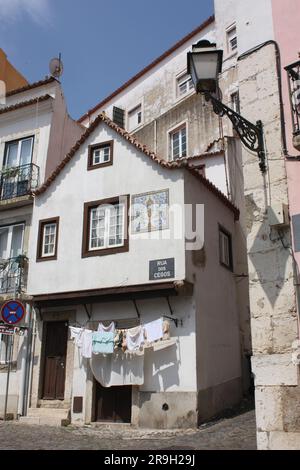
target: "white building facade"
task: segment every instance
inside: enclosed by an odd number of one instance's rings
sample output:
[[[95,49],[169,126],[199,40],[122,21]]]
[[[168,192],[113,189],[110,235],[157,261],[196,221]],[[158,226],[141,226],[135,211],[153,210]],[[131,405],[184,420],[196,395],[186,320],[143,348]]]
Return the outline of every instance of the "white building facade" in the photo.
[[[236,207],[193,166],[168,164],[103,115],[99,115],[63,162],[36,193],[30,247],[29,293],[32,297],[38,328],[34,354],[38,358],[33,367],[32,394],[26,422],[43,422],[84,424],[94,422],[126,422],[140,427],[165,428],[195,427],[198,423],[239,402],[242,395],[242,375],[238,311],[236,305],[236,284],[233,272],[236,222],[240,214]],[[170,325],[169,338],[151,344],[133,357],[128,374],[121,371],[111,384],[115,371],[105,355],[85,357],[71,337],[70,327],[96,332],[100,322],[106,327],[113,321],[117,328],[126,330],[160,320],[165,319]],[[97,211],[107,204],[120,207],[123,203],[130,209],[127,227],[127,210],[122,217],[120,239],[112,237],[112,226],[106,229],[110,235],[108,243],[97,224]],[[205,210],[197,234],[197,245],[188,250],[184,227],[189,225],[185,204]],[[163,198],[164,203],[158,202],[159,211],[166,211],[158,223],[149,208],[149,197],[154,201]],[[47,253],[44,233],[49,224],[55,225],[51,251]],[[137,198],[146,208],[139,225],[135,221],[135,206]],[[64,346],[54,344],[54,331],[63,338]],[[114,349],[112,362],[119,360],[123,353]],[[169,267],[167,271],[152,269],[165,264]],[[214,283],[219,286],[217,296],[210,286]],[[223,236],[226,248],[218,246]]]

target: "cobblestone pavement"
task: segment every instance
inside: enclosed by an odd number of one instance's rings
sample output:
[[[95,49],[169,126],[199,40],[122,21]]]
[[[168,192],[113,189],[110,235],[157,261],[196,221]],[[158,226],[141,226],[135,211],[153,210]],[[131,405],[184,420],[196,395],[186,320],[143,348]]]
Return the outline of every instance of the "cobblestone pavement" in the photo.
[[[103,429],[90,427],[77,428],[72,426],[64,428],[56,428],[44,426],[37,426],[22,424],[18,422],[6,422],[0,421],[0,450],[97,450],[170,450],[174,449],[179,450],[251,450],[256,449],[255,422],[255,416],[254,411],[249,411],[232,418],[222,419],[218,421],[201,426],[198,430],[183,430],[165,431],[133,429],[129,427],[125,429],[107,427]]]

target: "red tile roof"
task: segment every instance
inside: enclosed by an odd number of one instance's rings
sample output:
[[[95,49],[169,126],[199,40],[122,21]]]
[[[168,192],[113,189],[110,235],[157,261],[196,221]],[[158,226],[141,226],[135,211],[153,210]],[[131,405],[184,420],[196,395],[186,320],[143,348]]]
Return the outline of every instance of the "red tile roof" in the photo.
[[[121,92],[127,88],[133,83],[169,56],[185,43],[208,26],[214,22],[214,16],[211,16],[203,23],[179,41],[164,53],[143,69],[126,82],[120,87],[90,110],[79,118],[78,122],[82,122],[92,114],[103,107],[107,103]]]
[[[56,81],[57,83],[58,81],[53,77],[49,77],[47,78],[39,81],[11,91],[6,94],[6,97],[9,97],[19,93],[25,92],[30,90],[36,88],[49,84]]]
[[[7,106],[9,107],[0,108],[0,115],[4,114],[5,113],[20,109],[31,105],[46,101],[47,100],[53,98],[48,94],[30,100],[18,103],[14,104],[16,105]]]
[[[169,162],[159,157],[146,146],[142,144],[134,137],[126,131],[118,126],[104,114],[101,112],[86,131],[72,148],[70,151],[48,178],[41,187],[37,189],[34,193],[37,196],[45,192],[58,176],[63,169],[75,154],[101,122],[105,123],[109,127],[115,131],[125,139],[131,143],[134,147],[141,151],[153,161],[163,167],[169,169],[181,169],[185,168],[195,176],[229,208],[233,211],[236,221],[239,217],[239,211],[220,190],[202,175],[200,174],[199,169],[189,162],[190,158],[181,159],[173,162]]]

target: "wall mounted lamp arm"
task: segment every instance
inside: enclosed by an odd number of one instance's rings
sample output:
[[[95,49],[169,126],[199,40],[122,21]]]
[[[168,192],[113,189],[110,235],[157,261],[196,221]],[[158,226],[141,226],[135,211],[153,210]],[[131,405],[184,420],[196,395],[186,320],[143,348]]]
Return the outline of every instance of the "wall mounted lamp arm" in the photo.
[[[207,102],[211,102],[214,111],[219,117],[227,116],[232,123],[242,142],[250,151],[257,152],[259,160],[259,165],[262,173],[266,173],[266,164],[264,144],[262,121],[257,121],[256,125],[255,125],[240,115],[216,98],[209,92],[206,90],[203,94]]]

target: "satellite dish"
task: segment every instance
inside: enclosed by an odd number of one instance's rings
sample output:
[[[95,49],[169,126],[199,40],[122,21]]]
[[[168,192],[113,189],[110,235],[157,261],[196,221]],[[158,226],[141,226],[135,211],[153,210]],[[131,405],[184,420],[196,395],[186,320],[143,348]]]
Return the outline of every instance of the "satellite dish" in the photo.
[[[63,64],[61,60],[61,55],[59,55],[59,58],[54,58],[50,61],[49,68],[51,76],[58,78],[63,74]]]

